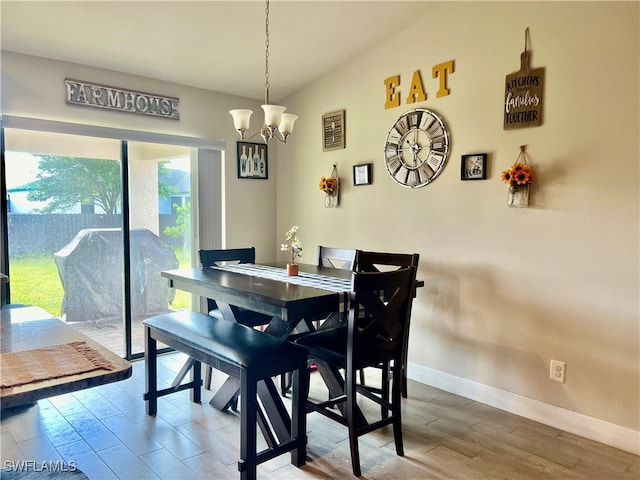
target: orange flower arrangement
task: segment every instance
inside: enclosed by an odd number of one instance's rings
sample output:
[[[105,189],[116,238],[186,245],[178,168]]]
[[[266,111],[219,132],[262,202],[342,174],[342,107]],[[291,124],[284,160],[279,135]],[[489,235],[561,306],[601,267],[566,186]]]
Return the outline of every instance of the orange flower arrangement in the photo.
[[[535,180],[533,169],[529,165],[522,163],[516,161],[510,168],[502,172],[501,177],[502,181],[508,184],[515,185],[524,185],[533,183]]]
[[[336,178],[322,176],[319,183],[319,189],[328,194],[331,195],[335,194],[336,190],[336,186],[337,180]]]

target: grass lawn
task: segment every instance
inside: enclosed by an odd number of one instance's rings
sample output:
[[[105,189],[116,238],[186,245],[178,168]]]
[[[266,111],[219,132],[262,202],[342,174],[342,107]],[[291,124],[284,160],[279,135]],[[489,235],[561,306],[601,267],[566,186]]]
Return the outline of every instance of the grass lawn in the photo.
[[[64,290],[52,254],[46,255],[25,256],[10,259],[10,280],[11,302],[39,306],[53,315],[60,316]],[[178,290],[171,307],[177,309],[182,308],[191,309],[191,294]],[[176,256],[180,262],[180,268],[188,268],[190,264],[190,258],[185,258],[181,249],[175,249]]]
[[[10,280],[11,302],[39,306],[53,315],[59,315],[64,292],[57,269],[52,256],[26,256],[10,261]]]

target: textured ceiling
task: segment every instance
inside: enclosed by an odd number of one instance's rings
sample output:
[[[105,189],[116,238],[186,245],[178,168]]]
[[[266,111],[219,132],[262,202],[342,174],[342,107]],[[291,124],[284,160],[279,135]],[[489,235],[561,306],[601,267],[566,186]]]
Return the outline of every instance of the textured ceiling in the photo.
[[[20,1],[0,0],[1,48],[6,50],[109,69],[257,99],[264,98],[265,3],[253,1],[43,1]],[[296,1],[272,0],[270,7],[270,101],[274,103],[357,56],[362,52],[419,18],[431,7],[429,1]]]

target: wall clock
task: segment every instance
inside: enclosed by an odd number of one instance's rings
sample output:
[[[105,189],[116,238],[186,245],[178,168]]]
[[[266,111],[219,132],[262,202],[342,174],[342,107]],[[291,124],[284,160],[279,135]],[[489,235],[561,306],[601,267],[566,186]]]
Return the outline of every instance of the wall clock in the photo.
[[[415,109],[401,115],[391,128],[386,139],[384,157],[387,170],[391,177],[400,185],[410,188],[417,188],[425,186],[434,180],[444,168],[448,156],[449,144],[449,136],[446,126],[441,118],[432,111],[424,109]]]

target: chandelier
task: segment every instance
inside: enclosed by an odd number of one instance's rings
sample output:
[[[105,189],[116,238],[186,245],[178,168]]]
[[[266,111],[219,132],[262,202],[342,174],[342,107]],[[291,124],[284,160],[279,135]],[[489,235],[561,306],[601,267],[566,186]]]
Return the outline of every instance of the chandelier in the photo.
[[[250,118],[253,112],[252,110],[244,109],[235,109],[229,111],[233,119],[235,129],[239,132],[242,141],[255,137],[259,132],[265,143],[274,138],[282,143],[286,143],[288,137],[292,132],[297,116],[289,113],[284,113],[286,107],[269,103],[269,0],[266,0],[265,41],[265,100],[263,105],[261,106],[264,112],[265,120],[261,130],[248,137],[246,136],[250,126]]]

